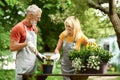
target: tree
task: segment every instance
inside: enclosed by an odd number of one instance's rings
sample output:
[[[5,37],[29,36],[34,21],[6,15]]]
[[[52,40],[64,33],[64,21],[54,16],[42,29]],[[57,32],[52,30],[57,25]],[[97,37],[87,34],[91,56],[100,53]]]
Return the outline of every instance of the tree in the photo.
[[[120,50],[120,15],[119,10],[117,13],[116,8],[115,1],[119,1],[120,0],[88,0],[88,4],[90,8],[91,7],[95,9],[98,9],[108,15],[108,17],[109,17],[112,24],[117,37],[117,40],[119,48]],[[109,5],[109,7],[103,7],[102,4],[104,3],[108,3]],[[116,3],[117,3],[118,2],[116,2]]]
[[[10,29],[19,21],[20,21],[21,18],[23,18],[23,15],[19,14],[19,12],[22,13],[23,9],[16,1],[17,0],[13,0],[12,2],[4,0],[1,0],[0,3],[1,3],[0,6],[0,17],[1,15],[0,22],[0,54],[3,53],[1,52],[9,49],[9,41]]]
[[[7,61],[11,61],[11,59],[12,59],[10,55],[9,45],[10,39],[9,41],[10,34],[10,30],[16,23],[22,19],[24,15],[22,15],[23,10],[22,6],[19,5],[17,1],[18,0],[1,0],[0,3],[0,17],[1,15],[0,22],[0,65],[1,63],[0,68],[1,70],[3,67],[3,65],[7,65],[6,61],[9,62]]]

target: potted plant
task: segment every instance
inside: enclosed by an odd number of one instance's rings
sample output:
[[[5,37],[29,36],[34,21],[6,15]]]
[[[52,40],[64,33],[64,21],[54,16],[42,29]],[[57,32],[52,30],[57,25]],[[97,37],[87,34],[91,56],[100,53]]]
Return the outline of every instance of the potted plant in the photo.
[[[77,51],[78,50],[72,50],[70,51],[68,57],[69,55],[69,58],[72,62],[72,66],[74,67],[75,73],[105,73],[107,69],[106,69],[108,61],[113,57],[112,53],[108,52],[110,51],[105,50],[101,47],[96,45],[97,44],[87,44],[87,45],[86,47],[82,47],[81,50]]]
[[[53,64],[54,61],[50,59],[44,59],[43,63],[42,64],[42,68],[43,74],[52,74]]]

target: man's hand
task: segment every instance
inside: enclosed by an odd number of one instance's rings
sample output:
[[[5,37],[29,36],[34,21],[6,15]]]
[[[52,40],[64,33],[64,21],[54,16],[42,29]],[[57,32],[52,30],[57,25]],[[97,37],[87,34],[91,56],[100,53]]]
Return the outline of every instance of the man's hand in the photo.
[[[32,52],[36,52],[36,47],[33,45],[34,44],[29,41],[27,44],[27,45]]]
[[[43,59],[47,59],[47,57],[46,56],[41,54],[42,53],[37,53],[36,55]]]
[[[60,53],[58,53],[54,54],[54,55],[49,58],[56,61],[58,61],[60,58]]]
[[[41,54],[42,53],[37,53],[36,55],[39,60],[43,62],[45,58],[46,59],[48,58],[46,56]]]

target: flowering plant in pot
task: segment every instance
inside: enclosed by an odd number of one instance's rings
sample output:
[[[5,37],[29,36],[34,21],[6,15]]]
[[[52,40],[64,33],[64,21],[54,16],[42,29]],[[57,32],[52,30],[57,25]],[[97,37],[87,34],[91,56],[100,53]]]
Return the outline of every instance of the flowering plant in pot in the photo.
[[[78,50],[72,50],[70,51],[68,57],[69,55],[69,58],[72,62],[72,66],[73,66],[76,73],[91,73],[91,71],[95,71],[92,73],[104,73],[104,71],[101,71],[104,65],[102,64],[107,64],[109,60],[113,57],[112,53],[108,52],[110,51],[105,50],[101,47],[96,45],[97,44],[87,44],[87,45],[86,47],[82,47],[81,50],[77,51]]]

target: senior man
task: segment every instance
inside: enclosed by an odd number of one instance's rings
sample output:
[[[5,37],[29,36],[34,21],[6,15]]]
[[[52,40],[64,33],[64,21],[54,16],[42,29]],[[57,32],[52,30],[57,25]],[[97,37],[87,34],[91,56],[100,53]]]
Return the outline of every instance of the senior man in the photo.
[[[42,12],[41,8],[40,8],[34,4],[32,5],[31,5],[27,8],[26,13],[26,18],[14,26],[11,31],[10,38],[10,50],[13,51],[17,51],[16,60],[16,67],[15,80],[22,80],[22,75],[18,75],[21,74],[33,74],[35,72],[36,68],[36,57],[37,53],[35,53],[37,45],[37,36],[38,30],[36,26],[37,22],[40,21],[41,16]],[[45,56],[44,56],[40,54],[42,58],[44,57],[45,59]]]

